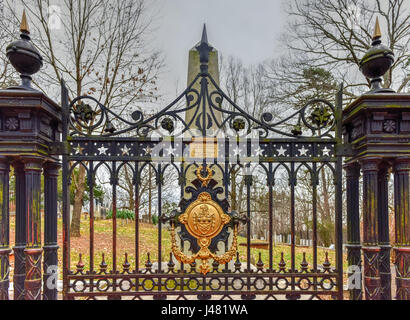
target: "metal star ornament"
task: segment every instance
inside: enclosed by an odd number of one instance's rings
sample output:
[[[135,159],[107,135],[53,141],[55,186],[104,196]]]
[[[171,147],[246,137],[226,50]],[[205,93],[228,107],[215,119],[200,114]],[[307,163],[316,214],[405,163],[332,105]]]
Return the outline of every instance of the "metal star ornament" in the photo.
[[[149,147],[144,148],[143,150],[147,155],[151,155],[152,151],[153,150]]]
[[[331,150],[327,148],[327,146],[323,149],[322,150],[322,155],[325,156],[330,156],[330,152]]]
[[[106,155],[106,151],[109,149],[103,146],[105,145],[102,145],[99,149],[98,147],[99,155],[104,155],[102,154]]]
[[[277,148],[278,156],[285,156],[286,151],[285,147],[284,149],[282,145],[278,150]]]
[[[253,156],[258,157],[258,156],[262,156],[263,155],[263,151],[260,147],[259,145],[254,151],[254,152]]]
[[[76,154],[82,155],[83,153],[84,148],[81,147],[81,145],[77,145],[77,147],[73,149],[76,151]]]
[[[176,154],[175,153],[175,147],[174,149],[171,145],[166,149],[164,150],[166,151],[168,156]]]
[[[123,148],[121,148],[122,155],[129,155],[129,151],[132,150],[125,145]]]
[[[239,147],[235,147],[237,148],[233,149],[233,152],[234,156],[239,156],[241,152],[241,151]]]
[[[307,156],[307,151],[308,153],[309,149],[306,149],[305,146],[302,146],[302,148],[298,149],[300,156]]]

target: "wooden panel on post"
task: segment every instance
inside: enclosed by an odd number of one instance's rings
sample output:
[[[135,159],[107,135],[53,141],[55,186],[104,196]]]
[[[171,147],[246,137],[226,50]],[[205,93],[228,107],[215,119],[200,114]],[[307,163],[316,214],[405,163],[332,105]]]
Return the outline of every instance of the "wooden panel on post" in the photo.
[[[9,166],[8,159],[4,157],[0,157],[0,300],[9,300],[9,276],[10,270],[9,255],[11,251],[9,245]]]
[[[378,172],[380,159],[372,159],[361,160],[361,165],[363,173],[363,247],[364,273],[364,291],[366,300],[380,300],[381,282],[379,268],[379,263],[380,247],[378,247],[378,227],[377,222],[378,211],[377,207],[378,203],[377,199],[378,191]]]
[[[383,163],[379,166],[378,179],[378,193],[377,197],[378,201],[378,235],[380,251],[379,262],[379,269],[381,281],[381,291],[380,296],[381,300],[391,300],[391,280],[390,255],[391,249],[389,237],[389,219],[388,196],[388,181],[389,175],[387,163]]]
[[[26,266],[25,289],[25,300],[41,300],[41,276],[42,272],[41,267],[42,254],[41,241],[41,214],[40,210],[41,194],[41,178],[42,164],[43,160],[40,158],[24,158],[25,181],[27,206],[26,209],[26,227],[27,243],[25,251]]]
[[[362,264],[361,254],[360,231],[359,195],[359,188],[360,166],[358,163],[351,163],[346,165],[345,164],[346,178],[346,191],[347,213],[347,246],[346,244],[348,260],[348,276],[349,294],[350,300],[362,300],[362,270],[361,272]]]
[[[395,205],[395,248],[394,246],[395,256],[396,282],[397,287],[396,292],[398,300],[410,300],[410,158],[397,158],[394,165],[394,177],[395,195],[394,199]]]
[[[60,167],[60,163],[48,162],[44,166],[44,201],[45,205],[44,216],[45,225],[44,230],[44,244],[43,248],[44,252],[43,277],[43,300],[57,300],[57,291],[58,259],[57,252],[59,247],[57,243],[57,186],[58,172]]]
[[[15,246],[13,247],[14,257],[14,273],[13,278],[14,300],[24,300],[25,298],[24,290],[25,274],[25,255],[24,251],[26,246],[26,214],[25,177],[24,164],[21,162],[15,162],[13,163],[15,178],[15,195],[16,199],[15,232]]]

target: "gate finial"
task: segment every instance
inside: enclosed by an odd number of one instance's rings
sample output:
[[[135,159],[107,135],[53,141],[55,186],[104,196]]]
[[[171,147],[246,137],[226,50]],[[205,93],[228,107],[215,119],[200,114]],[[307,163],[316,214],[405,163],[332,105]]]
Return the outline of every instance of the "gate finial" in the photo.
[[[21,39],[14,41],[6,47],[6,54],[9,60],[13,66],[20,74],[22,81],[22,85],[18,88],[22,88],[32,90],[31,85],[32,75],[38,72],[43,65],[42,58],[39,52],[32,43],[29,34],[29,29],[26,14],[24,9],[23,13],[20,28],[21,33],[20,36]]]
[[[201,42],[202,43],[208,43],[207,34],[206,28],[206,24],[204,22],[202,35]]]
[[[381,33],[378,17],[376,17],[375,27],[373,36],[372,40],[374,41],[377,40],[381,38]]]
[[[31,33],[29,31],[29,26],[27,22],[27,18],[26,16],[25,9],[23,9],[23,13],[20,27],[20,31],[23,33],[27,33],[27,34]]]
[[[375,28],[374,33],[372,40],[371,46],[360,61],[359,63],[360,69],[364,76],[370,80],[371,90],[367,93],[379,93],[394,92],[393,90],[388,88],[384,88],[381,86],[382,80],[383,75],[387,72],[394,62],[394,54],[390,48],[381,43],[381,33],[378,18],[376,18]]]
[[[206,72],[208,71],[208,67],[207,65],[209,61],[209,53],[212,51],[213,47],[209,45],[207,37],[206,27],[205,23],[204,25],[200,44],[195,48],[198,50],[200,56],[201,70],[202,72]]]

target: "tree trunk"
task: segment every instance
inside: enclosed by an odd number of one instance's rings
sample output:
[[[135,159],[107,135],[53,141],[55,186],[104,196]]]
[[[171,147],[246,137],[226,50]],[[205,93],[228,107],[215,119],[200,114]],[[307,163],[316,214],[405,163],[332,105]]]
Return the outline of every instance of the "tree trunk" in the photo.
[[[332,222],[331,214],[330,209],[331,211],[330,204],[330,199],[328,187],[328,182],[325,174],[325,170],[323,169],[321,173],[322,183],[323,188],[322,192],[323,204],[322,225],[326,228],[326,235],[324,239],[321,240],[323,241],[325,246],[327,246],[334,242],[334,234],[332,226],[331,228]]]
[[[129,197],[129,210],[134,211],[135,207],[134,193],[135,192],[131,189]]]
[[[149,187],[148,194],[149,192],[148,199],[149,203],[148,204],[148,222],[151,223],[152,223],[152,170],[151,166],[147,166],[149,167],[149,178],[148,176],[149,183]]]
[[[323,191],[322,197],[323,195],[323,206],[324,210],[323,211],[324,215],[323,217],[326,222],[330,221],[330,212],[329,195],[328,191],[327,180],[325,174],[325,170],[323,167],[323,170],[321,171],[322,183],[323,189],[322,193]]]
[[[82,166],[80,166],[79,171],[74,198],[74,203],[73,212],[70,231],[70,235],[73,237],[81,237],[80,231],[81,217],[83,202],[83,198],[85,190],[85,168]],[[73,181],[75,178],[73,176]]]
[[[134,193],[134,186],[132,177],[130,175],[127,165],[125,165],[124,168],[125,176],[125,180],[126,188],[124,188],[128,194],[128,209],[132,211],[134,211],[135,206]]]

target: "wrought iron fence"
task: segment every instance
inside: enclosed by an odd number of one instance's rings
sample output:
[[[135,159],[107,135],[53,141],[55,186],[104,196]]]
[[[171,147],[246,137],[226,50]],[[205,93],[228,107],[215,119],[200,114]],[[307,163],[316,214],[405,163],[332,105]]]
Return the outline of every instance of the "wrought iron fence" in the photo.
[[[336,105],[326,100],[316,99],[276,121],[271,113],[264,113],[258,120],[238,106],[224,94],[207,70],[207,46],[200,44],[201,71],[195,79],[177,99],[156,114],[145,119],[142,111],[135,111],[129,115],[118,114],[91,97],[82,96],[68,102],[67,92],[63,84],[63,140],[68,142],[69,153],[63,157],[63,183],[65,187],[64,222],[64,298],[86,297],[91,298],[137,298],[152,297],[156,299],[174,298],[183,299],[192,296],[202,299],[238,297],[244,299],[285,297],[289,299],[309,298],[314,299],[329,295],[342,299],[343,281],[341,207],[342,196],[341,115],[342,103],[341,90],[337,96]],[[238,213],[230,211],[231,176],[233,168],[241,168],[245,181],[246,207],[243,219],[246,224],[246,257],[243,266],[237,253],[234,258],[235,263],[218,263],[215,254],[219,241],[225,244],[223,252],[227,253],[234,244],[229,236],[237,229],[233,224],[224,226],[209,248],[214,257],[211,269],[201,273],[195,260],[183,260],[175,264],[176,249],[164,254],[163,225],[169,222],[172,228],[180,228],[179,238],[190,242],[190,253],[199,252],[200,248],[181,220],[176,219],[201,192],[206,191],[231,219]],[[133,253],[128,252],[122,257],[118,257],[117,222],[117,195],[120,171],[126,166],[131,173],[136,195],[140,192],[142,171],[150,165],[156,181],[159,222],[157,228],[157,261],[152,261],[150,255],[141,255],[140,208],[137,195],[135,199],[135,245]],[[81,166],[85,169],[90,194],[89,209],[89,263],[85,267],[81,257],[75,268],[71,262],[68,188],[72,171]],[[324,261],[318,261],[318,248],[317,212],[319,175],[322,170],[330,170],[335,184],[334,211],[336,250],[336,265],[331,267],[327,254]],[[300,266],[296,266],[295,193],[298,174],[302,171],[308,172],[312,186],[312,211],[313,259],[309,265],[304,255]],[[111,186],[112,204],[112,262],[109,267],[105,260],[106,255],[96,256],[95,243],[93,189],[99,170],[104,170]],[[251,189],[255,179],[264,181],[268,190],[268,218],[269,238],[268,261],[263,263],[260,256],[256,265],[251,263],[251,238],[250,229],[252,193]],[[279,175],[287,175],[291,205],[289,215],[291,240],[289,261],[273,261],[273,213],[274,207],[273,190]],[[167,170],[173,170],[179,185],[180,210],[170,214],[162,211],[163,176]],[[211,179],[212,183],[201,185],[200,181],[211,175],[217,175],[221,179]],[[183,118],[188,110],[194,115],[189,119]],[[194,89],[194,84],[200,83],[200,91]],[[139,266],[145,259],[145,267]],[[133,266],[129,261],[132,254]],[[215,89],[209,93],[211,85]]]

